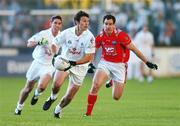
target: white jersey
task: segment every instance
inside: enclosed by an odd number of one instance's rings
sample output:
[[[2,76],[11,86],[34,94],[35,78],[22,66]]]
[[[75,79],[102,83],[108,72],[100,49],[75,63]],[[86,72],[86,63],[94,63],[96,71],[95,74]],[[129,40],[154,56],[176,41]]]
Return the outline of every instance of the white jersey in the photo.
[[[152,33],[148,31],[147,32],[141,31],[137,33],[134,40],[137,44],[137,48],[146,56],[148,56],[148,57],[152,55],[152,45],[154,45],[154,39]]]
[[[75,33],[75,28],[76,26],[69,28],[63,31],[55,38],[53,42],[57,45],[55,46],[61,47],[61,54],[63,58],[67,60],[76,61],[84,57],[85,55],[86,54],[91,53],[95,53],[95,39],[92,33],[88,30],[84,31],[80,36],[77,36]],[[84,65],[89,65],[87,64],[81,64]]]
[[[46,45],[37,45],[34,50],[32,54],[32,56],[34,59],[35,60],[39,62],[39,63],[46,64],[50,65],[52,61],[53,55],[51,54],[50,56],[48,52],[51,52],[51,47],[53,39],[55,38],[52,33],[51,28],[48,28],[50,29],[40,31],[40,32],[32,36],[28,41],[29,42],[34,41],[38,42],[39,41],[43,38],[46,38],[44,39],[48,40],[48,44]]]

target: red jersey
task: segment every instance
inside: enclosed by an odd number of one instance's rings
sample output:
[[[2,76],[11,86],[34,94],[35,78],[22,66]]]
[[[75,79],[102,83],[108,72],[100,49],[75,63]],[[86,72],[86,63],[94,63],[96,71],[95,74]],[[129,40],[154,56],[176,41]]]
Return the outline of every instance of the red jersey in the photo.
[[[101,58],[105,59],[106,61],[113,62],[117,63],[122,62],[124,63],[128,61],[129,59],[130,52],[129,49],[126,48],[127,45],[131,43],[131,40],[127,33],[124,32],[119,29],[115,29],[111,35],[109,37],[104,31],[104,29],[96,38],[96,48],[102,47],[102,53]]]

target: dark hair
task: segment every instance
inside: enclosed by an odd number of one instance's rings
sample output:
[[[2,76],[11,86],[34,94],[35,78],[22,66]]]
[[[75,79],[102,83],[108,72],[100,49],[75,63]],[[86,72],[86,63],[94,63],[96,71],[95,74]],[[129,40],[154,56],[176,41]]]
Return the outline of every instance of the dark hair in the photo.
[[[115,16],[114,16],[110,14],[106,15],[103,17],[103,24],[106,18],[108,20],[112,19],[114,24],[115,24],[116,20]]]
[[[51,22],[52,22],[56,19],[58,19],[62,21],[62,17],[59,15],[55,15],[51,17]]]
[[[80,11],[74,16],[74,20],[76,23],[76,21],[80,22],[81,17],[83,17],[84,16],[89,18],[89,14],[81,10],[82,11]]]

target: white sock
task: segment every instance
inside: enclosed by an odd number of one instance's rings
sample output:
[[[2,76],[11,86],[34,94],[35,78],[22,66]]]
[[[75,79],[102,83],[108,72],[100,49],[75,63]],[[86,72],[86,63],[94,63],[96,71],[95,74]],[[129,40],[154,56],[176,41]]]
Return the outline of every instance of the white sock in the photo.
[[[152,76],[148,76],[147,80],[149,84],[150,83],[153,81],[153,77]]]
[[[57,98],[57,94],[55,94],[51,93],[51,96],[50,96],[52,100],[55,100]]]
[[[34,93],[35,96],[37,97],[41,95],[43,93],[39,92],[38,88],[37,87]]]
[[[60,113],[62,108],[61,108],[58,104],[55,108],[54,112],[55,114]]]
[[[24,105],[25,104],[19,104],[19,103],[18,101],[16,109],[17,108],[18,110],[22,110],[22,109]]]

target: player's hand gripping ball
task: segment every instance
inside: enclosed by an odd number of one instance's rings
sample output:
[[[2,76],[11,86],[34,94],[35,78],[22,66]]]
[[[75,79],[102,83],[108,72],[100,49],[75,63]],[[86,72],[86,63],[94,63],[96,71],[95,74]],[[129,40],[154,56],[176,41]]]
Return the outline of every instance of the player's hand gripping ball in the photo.
[[[59,56],[55,57],[54,62],[54,64],[53,64],[56,69],[61,71],[65,71],[69,69],[70,69],[71,65],[70,63],[61,57],[61,55],[57,55]]]

